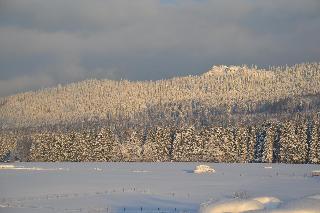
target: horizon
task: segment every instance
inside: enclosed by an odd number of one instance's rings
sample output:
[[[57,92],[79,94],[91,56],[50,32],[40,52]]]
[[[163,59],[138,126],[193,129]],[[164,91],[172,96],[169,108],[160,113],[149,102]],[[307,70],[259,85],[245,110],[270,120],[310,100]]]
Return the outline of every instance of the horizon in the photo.
[[[6,98],[17,95],[32,92],[30,93],[40,92],[44,90],[48,90],[53,89],[60,87],[67,87],[68,85],[75,84],[80,84],[87,81],[119,81],[119,82],[123,81],[127,81],[131,83],[135,83],[140,82],[144,83],[162,81],[170,80],[175,78],[194,77],[203,75],[206,73],[211,72],[213,67],[221,67],[225,66],[226,68],[235,67],[241,67],[239,68],[247,67],[250,69],[255,66],[258,66],[256,65],[250,65],[250,66],[246,64],[238,65],[231,65],[215,64],[205,71],[192,74],[185,73],[179,76],[171,76],[167,78],[157,79],[153,79],[147,80],[149,79],[141,80],[132,80],[123,78],[119,79],[99,78],[91,78],[83,79],[76,81],[67,82],[61,83],[58,82],[57,84],[45,87],[46,86],[42,87],[19,92],[5,96],[0,96],[0,100],[4,98]],[[272,67],[277,67],[281,68],[286,67],[291,67],[299,64],[294,64],[290,65],[286,64],[287,65],[272,66],[268,66],[269,68]],[[257,67],[257,71],[264,71],[262,70],[271,71],[266,67]],[[320,62],[304,62],[300,64],[304,64],[320,63]]]

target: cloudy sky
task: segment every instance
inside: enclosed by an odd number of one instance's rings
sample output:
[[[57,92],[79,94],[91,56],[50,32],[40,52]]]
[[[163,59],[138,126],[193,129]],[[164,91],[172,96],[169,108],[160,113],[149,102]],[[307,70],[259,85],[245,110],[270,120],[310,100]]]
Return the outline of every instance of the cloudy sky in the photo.
[[[143,80],[168,78],[175,76],[203,73],[214,64],[255,64],[259,66],[292,64],[304,62],[320,61],[320,0],[314,0],[125,0],[0,0],[0,96],[10,95],[17,92],[46,87],[92,78]]]

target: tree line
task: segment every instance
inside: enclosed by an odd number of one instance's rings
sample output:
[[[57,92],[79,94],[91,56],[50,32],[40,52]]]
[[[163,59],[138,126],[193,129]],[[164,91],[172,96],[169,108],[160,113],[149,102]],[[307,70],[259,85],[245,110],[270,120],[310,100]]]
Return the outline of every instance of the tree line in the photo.
[[[88,129],[64,131],[48,131],[20,133],[2,132],[0,139],[0,147],[1,160],[46,161],[52,162],[61,161],[116,161],[135,162],[143,161],[150,162],[177,161],[181,162],[195,161],[241,163],[313,163],[320,163],[320,121],[318,117],[289,120],[283,122],[267,121],[259,125],[239,126],[210,126],[197,128],[193,125],[180,127],[170,126],[159,126],[146,129],[129,129],[118,136],[109,128]]]

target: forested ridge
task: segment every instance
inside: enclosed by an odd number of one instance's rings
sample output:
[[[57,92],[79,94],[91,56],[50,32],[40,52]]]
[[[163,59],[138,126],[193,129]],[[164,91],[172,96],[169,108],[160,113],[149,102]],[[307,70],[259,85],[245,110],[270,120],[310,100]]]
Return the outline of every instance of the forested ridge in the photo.
[[[255,66],[214,66],[209,71],[197,76],[178,77],[166,80],[150,81],[135,81],[91,80],[0,98],[0,160],[47,161],[201,161],[224,162],[272,162],[295,163],[320,163],[320,63],[305,63],[292,66],[274,67],[259,69]]]

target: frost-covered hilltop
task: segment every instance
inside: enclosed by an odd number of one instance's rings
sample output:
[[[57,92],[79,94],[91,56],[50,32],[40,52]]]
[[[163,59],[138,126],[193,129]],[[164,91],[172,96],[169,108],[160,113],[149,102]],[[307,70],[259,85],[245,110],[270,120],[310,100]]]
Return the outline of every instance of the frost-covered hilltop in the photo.
[[[298,111],[314,106],[312,96],[318,96],[320,89],[320,66],[317,62],[312,64],[301,64],[290,67],[276,67],[269,70],[260,70],[255,67],[237,67],[215,66],[209,71],[201,75],[175,78],[166,80],[133,82],[125,80],[120,81],[104,80],[92,80],[31,92],[23,93],[1,99],[0,106],[1,123],[3,127],[19,127],[38,126],[63,123],[76,123],[81,121],[125,119],[150,119],[163,118],[167,120],[176,122],[182,120],[190,121],[195,114],[204,115],[199,118],[209,123],[213,122],[212,114],[264,113],[284,111]],[[295,103],[296,98],[301,99]],[[309,96],[304,98],[301,96]]]
[[[272,162],[317,163],[320,155],[319,135],[320,87],[320,63],[306,63],[288,67],[273,67],[267,70],[244,66],[214,66],[207,72],[201,75],[175,78],[156,81],[133,81],[91,80],[37,91],[18,94],[0,99],[0,119],[1,133],[0,140],[3,145],[0,151],[1,159],[15,158],[31,160],[52,161],[84,161],[108,160],[119,161],[194,161],[251,162]]]

